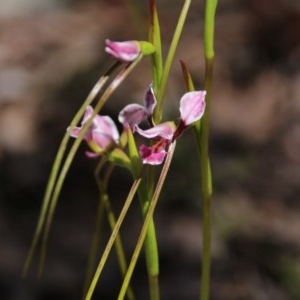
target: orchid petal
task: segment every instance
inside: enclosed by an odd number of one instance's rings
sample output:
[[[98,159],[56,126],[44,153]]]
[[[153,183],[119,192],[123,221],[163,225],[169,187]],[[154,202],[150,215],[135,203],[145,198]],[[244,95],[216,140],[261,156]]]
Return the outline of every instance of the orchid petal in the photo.
[[[203,116],[205,108],[205,98],[206,92],[204,91],[192,91],[194,92],[189,92],[184,94],[181,99],[180,102],[180,109],[181,119],[185,126],[187,126],[198,120]]]
[[[166,123],[162,123],[156,126],[146,130],[143,130],[137,126],[134,127],[134,130],[140,134],[142,136],[150,139],[153,138],[159,137],[163,138],[167,140],[171,140],[175,131],[175,127],[173,122],[164,122]]]
[[[161,164],[164,160],[164,159],[167,154],[167,150],[166,152],[164,148],[156,150],[158,151],[153,151],[153,147],[148,147],[144,145],[141,145],[139,149],[140,155],[142,159],[143,164],[157,165]]]
[[[92,129],[93,133],[101,134],[107,136],[113,141],[116,143],[118,143],[119,137],[119,133],[117,128],[113,120],[108,116],[104,116],[96,115],[93,121],[94,128]]]
[[[123,108],[119,114],[118,120],[123,126],[128,125],[131,127],[132,127],[141,123],[142,121],[146,116],[146,114],[145,107],[141,105],[137,104],[129,104]]]
[[[154,92],[152,83],[149,88],[146,91],[144,97],[144,103],[146,112],[148,116],[151,116],[153,113],[155,107],[157,103],[157,101]]]

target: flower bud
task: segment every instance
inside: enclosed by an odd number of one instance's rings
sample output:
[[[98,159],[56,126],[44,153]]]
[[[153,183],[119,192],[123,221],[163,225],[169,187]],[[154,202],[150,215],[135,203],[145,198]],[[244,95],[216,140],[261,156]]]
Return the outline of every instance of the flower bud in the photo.
[[[108,39],[106,39],[105,44],[106,45],[105,50],[106,52],[114,57],[118,60],[125,62],[131,62],[135,60],[140,54],[142,50],[140,43],[137,41],[133,41],[119,42],[111,41]]]

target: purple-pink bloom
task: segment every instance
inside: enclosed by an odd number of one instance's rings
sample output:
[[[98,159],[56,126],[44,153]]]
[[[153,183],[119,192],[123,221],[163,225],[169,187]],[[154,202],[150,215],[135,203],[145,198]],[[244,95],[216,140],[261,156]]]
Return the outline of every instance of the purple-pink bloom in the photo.
[[[194,91],[192,92],[188,92],[183,95],[180,101],[180,106],[179,111],[180,109],[181,121],[185,124],[183,125],[187,126],[198,120],[203,116],[205,108],[205,98],[206,92],[204,91]]]
[[[143,130],[136,125],[134,129],[137,132],[142,136],[151,139],[158,139],[158,141],[150,147],[143,145],[140,146],[139,151],[143,164],[158,165],[162,163],[164,159],[168,152],[166,150],[171,142],[175,131],[175,127],[173,122],[165,122],[146,130]]]
[[[137,41],[133,41],[117,42],[106,39],[105,44],[106,45],[105,50],[106,52],[114,57],[119,60],[125,62],[131,62],[133,61],[140,55],[141,51],[141,46],[139,42]]]
[[[166,156],[169,145],[180,136],[184,131],[190,125],[194,122],[200,120],[204,113],[205,109],[205,99],[206,91],[197,91],[185,93],[182,97],[180,101],[180,121],[176,129],[173,122],[167,122],[157,125],[143,131],[137,124],[133,126],[134,131],[138,133],[142,136],[149,139],[154,139],[159,140],[155,144],[149,147],[142,145],[140,148],[140,153],[142,160],[144,164],[149,164],[154,165],[161,164]]]
[[[94,118],[90,127],[85,134],[84,139],[88,144],[96,153],[92,152],[87,152],[87,155],[91,157],[94,156],[98,156],[97,152],[101,152],[118,143],[119,141],[119,133],[115,124],[113,120],[108,116],[96,115]],[[89,105],[86,109],[83,119],[81,123],[81,127],[74,127],[68,128],[71,137],[77,138],[86,122],[90,119],[93,113],[93,108]]]

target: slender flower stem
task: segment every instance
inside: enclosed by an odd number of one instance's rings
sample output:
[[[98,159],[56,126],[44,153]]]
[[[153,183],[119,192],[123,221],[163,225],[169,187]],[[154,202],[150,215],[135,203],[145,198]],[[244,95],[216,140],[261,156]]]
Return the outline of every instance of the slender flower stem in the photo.
[[[211,177],[209,161],[209,147],[208,143],[209,131],[209,117],[210,101],[212,77],[213,64],[208,62],[206,68],[207,80],[205,80],[205,90],[207,91],[206,98],[206,109],[204,117],[201,123],[200,157],[201,173],[202,218],[203,233],[202,240],[203,247],[202,258],[202,268],[201,291],[201,300],[209,300],[210,272],[211,250],[211,193],[212,195],[211,186]]]
[[[150,296],[150,300],[159,300],[159,283],[158,279],[159,275],[159,262],[157,244],[155,227],[153,219],[152,219],[149,226],[145,242],[145,253],[149,284]],[[138,190],[138,195],[141,208],[144,219],[148,210],[149,205],[149,201],[152,197],[152,187],[154,179],[154,174],[147,167],[147,172],[148,178],[145,178],[142,180]],[[128,136],[128,143],[129,155],[133,165],[132,169],[134,178],[138,178],[142,165],[133,135],[131,130],[129,128],[127,132]],[[150,175],[150,181],[148,180]]]
[[[160,298],[159,293],[160,295],[159,288],[159,262],[157,242],[155,226],[153,218],[151,219],[147,231],[145,242],[145,253],[147,268],[149,284],[150,298],[152,300],[157,300]],[[147,214],[149,206],[149,198],[151,194],[149,192],[147,183],[143,180],[138,191],[139,198],[144,220]]]
[[[211,177],[211,173],[209,161],[209,127],[210,107],[212,88],[213,73],[214,51],[214,29],[215,13],[218,0],[206,0],[205,6],[204,27],[204,42],[205,64],[205,79],[204,86],[207,93],[206,96],[206,110],[203,118],[201,122],[201,127],[197,127],[200,131],[200,154],[201,176],[201,193],[203,205],[202,205],[203,241],[202,264],[201,293],[200,300],[209,300],[210,282],[211,248],[211,198],[212,192]]]
[[[136,247],[133,253],[132,258],[130,263],[119,294],[118,300],[123,300],[127,289],[132,275],[138,258],[147,235],[148,229],[153,219],[153,214],[159,197],[165,180],[172,160],[173,154],[175,150],[176,142],[174,142],[170,145],[169,152],[167,157],[155,190],[152,198],[150,202],[149,201],[149,206],[146,214],[144,219],[144,223],[142,227],[140,235],[137,242]],[[159,295],[153,294],[150,295],[151,299],[159,299]]]

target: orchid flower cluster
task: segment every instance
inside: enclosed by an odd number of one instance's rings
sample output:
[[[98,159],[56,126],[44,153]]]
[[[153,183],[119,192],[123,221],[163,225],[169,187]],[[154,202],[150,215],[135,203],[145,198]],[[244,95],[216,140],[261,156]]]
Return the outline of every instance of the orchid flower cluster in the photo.
[[[142,105],[134,103],[126,105],[120,112],[118,118],[119,122],[123,125],[124,130],[130,129],[134,132],[147,139],[151,140],[150,146],[140,145],[139,152],[143,164],[156,165],[162,164],[168,152],[168,148],[171,143],[181,136],[182,133],[193,123],[200,120],[204,113],[205,107],[205,91],[198,91],[188,92],[183,95],[180,101],[179,109],[180,113],[180,120],[177,126],[171,121],[155,125],[153,118],[153,114],[157,103],[152,84],[150,86],[145,93]],[[85,134],[84,139],[92,151],[86,151],[87,157],[96,157],[119,146],[120,137],[115,122],[108,116],[96,115],[92,122],[91,126]],[[107,39],[105,51],[121,61],[131,61],[137,58],[141,51],[140,45],[137,41],[119,42],[114,42]],[[90,119],[94,109],[89,105],[86,110],[80,127],[76,127],[68,128],[69,132],[72,137],[77,138],[85,123]],[[148,121],[149,129],[143,129],[139,126],[144,120]]]
[[[125,295],[131,300],[135,299],[130,284],[131,277],[142,248],[144,248],[148,278],[150,300],[160,300],[159,275],[159,257],[153,215],[171,164],[177,141],[188,128],[194,127],[196,143],[199,155],[201,179],[201,200],[203,204],[203,240],[201,292],[202,300],[209,300],[210,252],[210,199],[212,192],[212,183],[208,151],[208,109],[211,92],[213,57],[213,22],[217,0],[208,0],[205,21],[206,34],[205,61],[206,66],[205,71],[204,90],[195,90],[191,76],[186,65],[181,61],[183,76],[187,90],[178,101],[179,116],[177,120],[161,121],[163,102],[166,97],[166,87],[174,57],[191,1],[185,0],[165,61],[163,57],[159,19],[155,0],[149,0],[150,8],[149,41],[138,41],[134,40],[119,42],[106,39],[104,51],[116,60],[110,69],[101,76],[73,118],[63,138],[54,161],[47,185],[40,216],[24,267],[24,275],[27,271],[40,238],[42,237],[39,271],[40,275],[43,268],[50,228],[57,203],[64,181],[82,141],[87,144],[86,156],[90,158],[99,158],[95,171],[95,177],[99,192],[99,205],[94,238],[92,244],[84,293],[86,300],[90,300],[113,246],[116,246],[118,261],[123,280],[118,299],[124,299]],[[151,56],[152,81],[146,89],[141,103],[128,103],[118,114],[119,127],[110,116],[101,114],[101,109],[111,95],[134,69],[144,56]],[[121,239],[120,230],[122,223],[136,194],[140,203],[143,223],[128,267]],[[126,167],[133,176],[133,182],[117,219],[110,205],[109,191],[108,187],[112,171],[115,166]],[[97,267],[93,264],[97,256],[98,235],[103,211],[107,214],[110,227],[112,231]],[[74,138],[72,146],[68,148],[70,137]],[[99,100],[93,105],[94,101],[99,94]],[[122,133],[117,129],[122,127]]]

